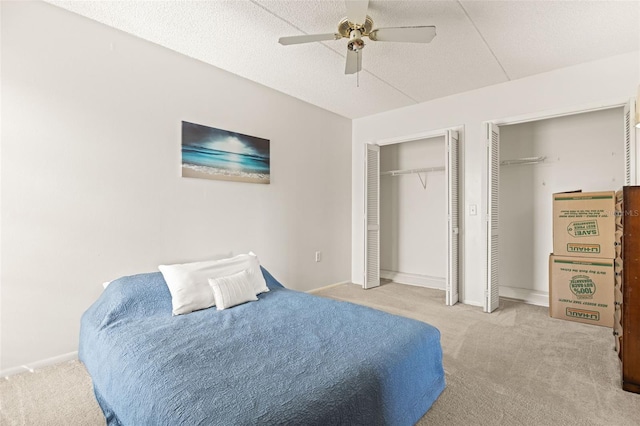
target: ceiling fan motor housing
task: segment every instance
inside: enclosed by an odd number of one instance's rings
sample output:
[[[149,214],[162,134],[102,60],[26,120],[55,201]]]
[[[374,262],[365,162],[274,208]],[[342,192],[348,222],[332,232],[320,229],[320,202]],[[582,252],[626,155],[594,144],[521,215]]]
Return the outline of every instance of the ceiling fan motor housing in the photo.
[[[359,30],[362,36],[367,36],[373,28],[373,20],[368,15],[365,20],[364,24],[358,24],[350,22],[346,17],[341,20],[338,27],[338,33],[346,38],[350,38],[352,30]]]

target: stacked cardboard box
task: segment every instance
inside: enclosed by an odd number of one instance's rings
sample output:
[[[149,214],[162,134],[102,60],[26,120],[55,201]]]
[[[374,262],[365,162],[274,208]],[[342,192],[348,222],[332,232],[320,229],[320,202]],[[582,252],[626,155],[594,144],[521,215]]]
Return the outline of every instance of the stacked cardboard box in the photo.
[[[613,326],[614,302],[615,214],[615,191],[586,193],[578,192],[553,194],[553,253],[549,258],[550,292],[549,308],[551,317],[609,327]]]

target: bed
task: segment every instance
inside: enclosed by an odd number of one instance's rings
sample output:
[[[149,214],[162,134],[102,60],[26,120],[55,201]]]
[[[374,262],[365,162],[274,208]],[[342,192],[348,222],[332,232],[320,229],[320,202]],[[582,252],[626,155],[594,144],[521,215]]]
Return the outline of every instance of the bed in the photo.
[[[257,301],[221,311],[212,308],[177,316],[171,316],[171,296],[160,272],[120,278],[110,283],[98,300],[84,313],[81,324],[79,357],[92,377],[95,395],[109,425],[249,425],[253,424],[328,425],[414,425],[431,406],[445,387],[439,331],[430,325],[350,303],[336,301],[286,289],[263,269],[269,292],[260,294]]]

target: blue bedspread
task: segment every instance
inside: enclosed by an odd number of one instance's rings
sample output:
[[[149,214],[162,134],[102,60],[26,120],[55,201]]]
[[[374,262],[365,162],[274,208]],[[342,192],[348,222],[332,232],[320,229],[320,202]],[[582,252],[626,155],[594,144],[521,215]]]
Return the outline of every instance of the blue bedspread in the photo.
[[[82,316],[79,356],[92,377],[96,396],[109,425],[266,425],[277,424],[300,425],[413,425],[428,409],[445,387],[439,331],[430,325],[360,306],[284,289],[265,271],[270,292],[259,295],[259,300],[222,311],[213,308],[172,317],[170,294],[160,272],[121,278],[111,283],[101,296]]]

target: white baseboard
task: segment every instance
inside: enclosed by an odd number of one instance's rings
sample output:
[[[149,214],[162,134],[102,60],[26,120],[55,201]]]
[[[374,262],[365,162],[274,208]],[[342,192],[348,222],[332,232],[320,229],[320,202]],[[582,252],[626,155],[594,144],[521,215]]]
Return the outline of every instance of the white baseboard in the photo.
[[[51,365],[61,363],[67,361],[74,360],[78,358],[78,352],[74,351],[69,353],[33,362],[26,365],[19,366],[6,369],[0,371],[0,377],[6,377],[17,374],[22,373],[29,372],[33,372],[38,369]]]
[[[499,293],[500,297],[520,300],[526,303],[540,306],[549,307],[549,296],[548,292],[537,291],[535,290],[504,286],[499,286]]]
[[[446,279],[443,277],[437,277],[419,274],[404,273],[396,271],[384,270],[380,270],[380,278],[389,279],[398,283],[423,287],[442,290],[445,290],[446,284]]]
[[[342,281],[344,282],[339,282],[332,284],[327,285],[322,287],[306,291],[308,293],[313,294],[321,291],[327,289],[341,285],[346,284],[352,284],[352,282],[350,281]]]

